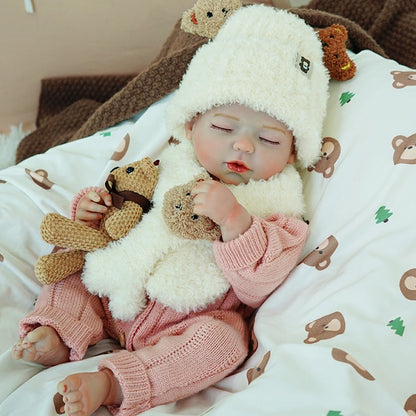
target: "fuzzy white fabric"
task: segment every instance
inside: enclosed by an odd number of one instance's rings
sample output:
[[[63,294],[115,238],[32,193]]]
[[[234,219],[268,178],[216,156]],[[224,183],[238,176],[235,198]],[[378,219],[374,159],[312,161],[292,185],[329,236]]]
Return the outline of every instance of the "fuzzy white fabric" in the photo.
[[[316,162],[320,156],[323,122],[326,112],[329,83],[329,75],[323,63],[323,55],[322,46],[313,29],[297,16],[286,11],[262,5],[252,5],[238,10],[231,15],[220,30],[214,40],[199,48],[191,62],[185,75],[168,108],[167,115],[167,125],[177,138],[184,136],[184,124],[198,112],[202,113],[216,106],[235,103],[247,106],[255,110],[264,112],[284,123],[293,131],[296,141],[298,166],[305,168]],[[303,58],[310,61],[310,69],[305,73],[299,66]]]
[[[229,283],[215,262],[211,241],[183,239],[177,236],[168,228],[163,219],[162,212],[164,193],[174,186],[183,184],[206,172],[199,164],[194,154],[192,143],[185,139],[180,144],[167,147],[160,156],[159,178],[153,199],[153,207],[131,231],[125,238],[111,243],[107,247],[87,254],[82,280],[90,292],[109,298],[109,307],[115,318],[131,321],[144,307],[148,299],[155,300],[180,312],[187,312],[200,309],[211,303],[228,291]],[[301,216],[304,211],[304,204],[302,184],[299,174],[293,165],[288,165],[282,173],[278,174],[266,181],[254,181],[236,186],[228,185],[241,204],[253,214],[263,217],[279,212],[286,215]]]

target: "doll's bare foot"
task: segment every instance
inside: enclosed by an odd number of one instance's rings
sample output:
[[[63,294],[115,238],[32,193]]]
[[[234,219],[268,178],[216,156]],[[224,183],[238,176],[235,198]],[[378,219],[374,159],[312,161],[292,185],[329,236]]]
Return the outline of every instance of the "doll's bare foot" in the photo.
[[[51,366],[70,361],[69,360],[69,349],[63,342],[54,328],[47,326],[40,326],[27,334],[24,338],[18,341],[13,348],[12,354],[14,358],[37,363],[47,366]]]
[[[86,416],[90,415],[102,405],[116,405],[121,403],[122,399],[121,389],[118,382],[111,371],[106,369],[106,370],[90,373],[79,373],[68,376],[58,384],[58,391],[62,396],[64,407],[59,410],[67,415]]]

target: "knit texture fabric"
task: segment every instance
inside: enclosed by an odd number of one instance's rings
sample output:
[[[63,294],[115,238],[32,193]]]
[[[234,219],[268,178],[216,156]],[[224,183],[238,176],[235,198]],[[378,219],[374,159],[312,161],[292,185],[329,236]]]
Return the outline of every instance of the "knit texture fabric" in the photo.
[[[143,71],[137,75],[120,75],[89,77],[76,77],[48,79],[42,81],[42,89],[38,112],[38,126],[49,125],[47,130],[39,131],[39,128],[24,138],[17,151],[18,162],[34,154],[40,153],[53,146],[88,136],[129,118],[177,88],[189,62],[198,48],[207,42],[206,38],[183,32],[178,21],[154,61]],[[313,27],[322,28],[335,23],[344,25],[347,29],[349,38],[346,46],[355,53],[367,48],[385,57],[392,58],[405,65],[416,68],[416,3],[405,0],[353,0],[346,2],[340,2],[329,0],[312,0],[310,4],[304,8],[294,8],[289,11],[296,14]],[[50,118],[83,97],[98,101],[107,100],[91,113],[91,107],[86,111],[81,108],[77,112],[79,119],[71,128],[62,133],[62,124],[67,123],[66,116],[56,119]],[[91,91],[99,92],[101,96],[99,100],[91,96]],[[107,96],[101,93],[104,89],[108,92]],[[102,85],[98,90],[96,85]]]
[[[355,22],[379,43],[389,58],[396,60],[400,63],[409,67],[416,68],[416,2],[407,0],[379,0],[375,1],[367,0],[364,1],[360,0],[338,1],[328,0],[313,0],[308,4],[308,8],[316,10],[324,10],[330,13],[342,16],[350,20]]]
[[[180,314],[160,304],[150,303],[146,311],[134,321],[121,323],[111,318],[105,302],[87,292],[77,274],[54,285],[44,286],[34,310],[21,321],[20,330],[21,337],[39,325],[49,325],[56,329],[64,341],[70,348],[70,361],[79,360],[84,356],[87,346],[96,343],[109,335],[116,339],[125,338],[127,349],[110,356],[104,356],[99,365],[99,369],[110,368],[117,378],[123,390],[123,403],[119,406],[111,406],[112,413],[121,416],[133,416],[152,407],[186,397],[203,389],[222,379],[240,365],[248,353],[248,333],[245,321],[236,310],[241,310],[240,303],[232,290],[222,299],[211,305],[210,309],[190,315]]]
[[[100,106],[126,85],[135,75],[116,75],[113,76],[58,77],[41,80],[41,90],[36,123],[37,129],[30,134],[30,138],[20,143],[16,151],[16,163],[30,156],[44,152],[51,147],[68,142],[74,134]]]

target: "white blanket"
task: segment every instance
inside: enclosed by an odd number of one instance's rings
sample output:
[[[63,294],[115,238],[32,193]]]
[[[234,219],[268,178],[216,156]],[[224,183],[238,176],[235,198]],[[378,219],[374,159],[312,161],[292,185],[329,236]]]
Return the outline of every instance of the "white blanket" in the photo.
[[[152,409],[144,414],[153,416],[184,415],[357,416],[405,416],[407,406],[414,410],[416,394],[414,348],[416,344],[416,236],[414,224],[416,208],[416,129],[415,118],[416,86],[393,87],[394,73],[412,70],[366,51],[352,57],[357,65],[357,75],[348,82],[331,82],[329,106],[326,123],[323,161],[313,170],[304,174],[308,211],[305,219],[310,222],[311,232],[300,263],[283,286],[273,293],[257,313],[253,330],[255,352],[236,373],[214,386],[186,400]],[[136,118],[87,138],[58,147],[0,172],[0,318],[2,333],[0,340],[0,416],[55,415],[52,400],[57,382],[70,373],[95,370],[98,356],[44,370],[39,367],[11,360],[10,347],[17,338],[17,322],[32,306],[40,289],[32,270],[38,256],[48,253],[51,249],[39,236],[39,222],[47,212],[55,211],[67,215],[71,198],[83,186],[102,183],[110,167],[148,155],[156,158],[168,136],[162,121],[167,97]],[[132,143],[121,161],[110,160],[118,144],[132,128],[142,131],[142,136]],[[44,174],[42,170],[47,172],[47,177],[34,175],[43,187],[36,184],[28,172]],[[102,407],[96,414],[109,414]]]

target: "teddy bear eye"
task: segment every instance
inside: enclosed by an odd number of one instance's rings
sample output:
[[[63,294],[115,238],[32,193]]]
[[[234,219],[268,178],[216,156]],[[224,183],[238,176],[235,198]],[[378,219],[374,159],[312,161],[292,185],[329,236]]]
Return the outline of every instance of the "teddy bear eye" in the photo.
[[[131,173],[134,171],[134,167],[130,167],[132,166],[128,167],[126,170],[126,173],[130,174]]]
[[[188,192],[187,191],[186,196],[190,196],[191,194],[192,193]]]
[[[198,219],[200,217],[196,214],[193,214],[191,217],[192,220],[194,221]]]
[[[213,13],[209,11],[208,13],[207,11],[207,17],[209,18],[213,17]]]

